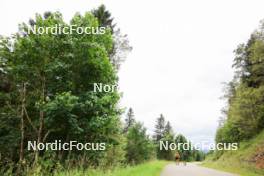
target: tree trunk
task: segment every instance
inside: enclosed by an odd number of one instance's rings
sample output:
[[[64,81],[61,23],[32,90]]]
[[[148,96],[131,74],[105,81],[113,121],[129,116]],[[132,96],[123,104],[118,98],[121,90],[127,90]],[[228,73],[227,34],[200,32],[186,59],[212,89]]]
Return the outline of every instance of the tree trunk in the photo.
[[[23,161],[24,157],[24,141],[25,131],[24,116],[24,112],[26,97],[26,86],[24,82],[22,85],[23,86],[21,92],[21,115],[20,113],[21,121],[20,128],[21,136],[20,147],[20,151],[19,160],[20,162]]]
[[[43,110],[40,110],[39,121],[39,127],[37,135],[37,144],[41,143],[42,141],[43,132],[44,126],[44,114]],[[41,82],[42,80],[41,89],[42,89],[41,92],[41,101],[44,105],[45,99],[45,77],[42,77]],[[35,162],[36,164],[38,162],[39,154],[38,148],[35,153]]]

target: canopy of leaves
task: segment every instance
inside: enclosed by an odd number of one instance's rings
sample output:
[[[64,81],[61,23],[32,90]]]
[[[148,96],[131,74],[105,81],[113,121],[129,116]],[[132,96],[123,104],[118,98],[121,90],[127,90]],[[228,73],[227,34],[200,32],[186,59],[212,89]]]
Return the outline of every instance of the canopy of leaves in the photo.
[[[259,133],[264,129],[264,37],[264,33],[263,22],[262,27],[251,35],[251,36],[247,43],[239,45],[235,52],[236,56],[234,60],[234,65],[233,65],[236,69],[236,73],[233,81],[228,84],[228,90],[225,98],[227,98],[227,106],[224,111],[225,112],[226,120],[221,125],[217,132],[216,141],[219,142],[239,142],[253,137]]]
[[[24,23],[20,25],[19,32],[11,37],[1,37],[0,42],[0,122],[1,130],[0,135],[1,147],[0,151],[1,155],[1,161],[4,162],[10,158],[14,161],[18,161],[19,153],[27,147],[27,141],[36,141],[49,142],[60,139],[63,143],[72,140],[80,142],[106,142],[111,150],[120,143],[121,128],[120,127],[120,118],[121,111],[118,107],[118,103],[120,96],[116,90],[110,93],[98,92],[93,92],[93,83],[100,83],[112,85],[117,84],[117,75],[116,70],[111,63],[109,57],[109,53],[113,48],[113,37],[110,29],[106,29],[106,33],[100,35],[74,34],[70,35],[62,34],[55,35],[50,33],[46,34],[40,34],[26,33],[27,29],[33,25],[40,27],[51,27],[57,25],[64,26],[75,25],[79,27],[99,27],[98,19],[88,12],[83,15],[77,13],[71,20],[70,23],[66,23],[59,12],[52,13],[50,12],[43,15],[37,14],[35,19],[31,19],[29,24]],[[72,158],[82,157],[84,161],[96,163],[106,155],[108,151],[101,152],[86,152],[72,151],[70,156],[68,152],[61,152],[55,153],[56,157],[65,158],[69,156]],[[32,153],[25,151],[25,157],[32,161]],[[45,155],[44,151],[39,155]],[[19,145],[23,148],[19,150]]]

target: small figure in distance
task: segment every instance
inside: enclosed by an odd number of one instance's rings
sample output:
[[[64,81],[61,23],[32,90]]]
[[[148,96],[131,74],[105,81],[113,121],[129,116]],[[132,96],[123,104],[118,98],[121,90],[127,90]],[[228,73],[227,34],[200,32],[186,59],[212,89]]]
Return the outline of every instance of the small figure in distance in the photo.
[[[180,161],[180,155],[178,151],[177,151],[175,155],[176,166],[177,165],[179,165]]]
[[[184,159],[183,163],[185,167],[187,164],[187,163]]]
[[[184,166],[188,165],[187,164],[186,160],[187,158],[187,154],[188,156],[187,151],[184,150],[182,153],[182,161]]]

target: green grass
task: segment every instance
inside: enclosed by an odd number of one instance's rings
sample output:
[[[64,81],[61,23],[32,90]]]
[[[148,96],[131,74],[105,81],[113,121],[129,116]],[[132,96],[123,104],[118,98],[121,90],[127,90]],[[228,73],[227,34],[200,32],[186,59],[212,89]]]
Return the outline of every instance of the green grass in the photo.
[[[218,160],[214,161],[213,156],[208,157],[204,163],[201,165],[203,166],[212,168],[229,172],[238,174],[242,176],[263,176],[264,174],[264,169],[258,169],[257,170],[255,162],[249,162],[252,161],[252,158],[256,153],[257,148],[262,147],[264,146],[264,130],[263,132],[253,139],[246,142],[241,142],[239,150],[235,151],[228,151],[223,154]]]
[[[84,172],[78,170],[74,170],[67,172],[65,172],[57,173],[56,176],[159,176],[161,172],[165,165],[169,164],[168,163],[167,161],[153,161],[135,166],[128,166],[124,168],[117,168],[113,170],[104,171],[100,170],[88,170]]]

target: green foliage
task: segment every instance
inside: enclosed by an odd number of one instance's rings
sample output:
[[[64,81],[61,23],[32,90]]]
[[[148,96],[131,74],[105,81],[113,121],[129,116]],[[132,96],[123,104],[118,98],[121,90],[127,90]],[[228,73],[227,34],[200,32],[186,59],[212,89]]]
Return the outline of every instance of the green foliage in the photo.
[[[93,92],[93,83],[100,83],[112,85],[117,83],[118,79],[116,69],[110,60],[110,54],[113,49],[114,38],[111,30],[107,28],[106,33],[98,35],[74,34],[70,35],[64,34],[52,35],[54,34],[44,34],[38,35],[25,33],[29,27],[35,25],[38,27],[51,27],[57,25],[65,26],[74,25],[81,27],[97,27],[100,25],[96,17],[92,13],[88,12],[83,15],[77,13],[71,20],[69,24],[65,22],[59,12],[48,12],[43,15],[37,14],[35,18],[30,20],[29,24],[24,23],[20,25],[18,33],[10,37],[1,37],[0,42],[0,122],[0,155],[1,167],[10,163],[16,163],[12,170],[18,170],[22,167],[26,168],[32,165],[40,167],[43,158],[47,155],[47,151],[37,152],[26,151],[27,141],[48,142],[53,142],[60,139],[62,143],[73,140],[82,143],[91,142],[95,143],[103,142],[107,144],[106,150],[101,152],[95,151],[78,151],[50,152],[57,161],[70,167],[81,165],[85,168],[88,164],[96,166],[101,165],[107,166],[114,165],[123,161],[124,157],[124,149],[120,118],[121,110],[118,106],[120,95],[116,90],[110,93],[98,92]]]
[[[78,134],[82,132],[83,130],[79,127],[77,119],[78,116],[73,113],[74,108],[77,106],[78,101],[78,97],[71,95],[71,93],[67,92],[68,93],[63,93],[55,96],[54,100],[49,101],[45,104],[44,108],[44,112],[46,112],[47,117],[45,120],[45,124],[47,124],[47,128],[54,133],[56,133],[56,136],[60,136],[64,134],[74,133]]]
[[[175,151],[168,149],[170,150],[160,150],[160,147],[158,142],[156,149],[157,147],[157,158],[167,160],[174,160],[175,152]],[[168,144],[174,143],[175,142],[174,138],[174,134],[170,132],[167,133],[166,132],[160,141],[168,142]]]
[[[160,141],[164,135],[165,125],[165,119],[163,115],[161,113],[160,117],[157,118],[155,128],[154,141],[155,139],[156,143]]]
[[[184,149],[183,145],[180,145],[180,148],[178,148],[178,151],[180,155],[182,160],[186,161],[190,161],[194,160],[193,155],[193,150],[192,152],[191,148],[187,149],[189,150]],[[175,143],[177,144],[185,144],[189,143],[189,144],[191,147],[191,143],[186,139],[186,137],[181,134],[180,134],[176,136],[175,139]]]
[[[74,176],[159,176],[164,166],[168,164],[168,162],[164,161],[152,161],[146,163],[135,166],[120,167],[113,170],[101,171],[103,170],[94,169],[82,170],[78,169],[66,172],[59,172],[54,175],[57,176],[63,176],[67,175]]]
[[[146,133],[146,129],[142,124],[137,122],[136,124],[129,128],[129,129],[126,136],[127,137],[126,154],[127,162],[129,163],[136,164],[144,162],[144,161],[152,159],[153,157],[154,146],[152,142],[149,138],[149,137]]]
[[[124,133],[127,133],[130,127],[131,127],[135,124],[134,113],[132,108],[129,108],[128,113],[127,111],[127,115],[125,121]]]
[[[100,26],[109,28],[112,34],[113,34],[113,38],[114,38],[112,50],[109,50],[108,53],[110,56],[110,60],[114,67],[118,70],[120,67],[120,63],[123,62],[126,57],[127,53],[129,53],[132,49],[132,48],[129,43],[129,41],[127,37],[127,35],[122,35],[120,31],[120,29],[115,30],[116,24],[113,23],[114,18],[112,18],[111,14],[106,8],[103,4],[96,9],[93,10],[92,13],[98,20]]]
[[[93,15],[97,18],[100,26],[108,27],[112,30],[110,31],[114,31],[115,24],[113,24],[113,17],[112,19],[111,14],[108,10],[107,12],[105,5],[100,5],[98,8],[92,11]]]
[[[261,159],[262,158],[257,159],[256,156],[261,156],[261,150],[263,153],[264,139],[264,131],[262,131],[256,136],[251,139],[241,142],[240,145],[239,149],[236,151],[226,151],[220,155],[219,154],[218,152],[213,152],[206,156],[206,159],[203,165],[209,167],[217,169],[222,170],[241,175],[242,176],[263,176],[264,172],[263,168],[258,168],[258,163],[263,163],[263,158]]]
[[[252,34],[249,40],[245,46],[245,44],[239,45],[235,52],[236,56],[234,60],[234,66],[236,69],[236,73],[233,82],[229,83],[228,91],[225,97],[228,101],[228,105],[225,111],[226,120],[221,125],[217,132],[216,139],[217,142],[238,142],[252,138],[264,129],[264,77],[263,73],[264,67],[264,51],[263,28],[261,28]]]
[[[204,152],[200,151],[196,151],[194,152],[193,153],[193,157],[194,161],[204,161],[206,156],[206,154]]]
[[[156,147],[157,158],[159,159],[166,160],[174,160],[176,155],[174,154],[179,153],[181,160],[186,161],[199,161],[204,160],[204,153],[200,151],[194,150],[192,150],[191,146],[192,144],[183,135],[179,134],[176,137],[175,135],[169,121],[167,123],[163,115],[161,113],[160,117],[157,118],[155,128],[155,132],[154,136],[153,136]],[[174,144],[179,147],[174,150],[170,148],[166,149],[160,149],[160,143],[166,144],[171,145],[169,144]],[[190,148],[187,150],[183,148],[183,144],[189,144]]]

